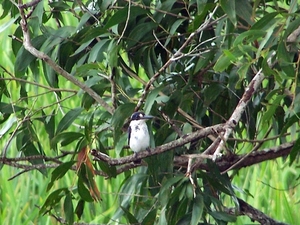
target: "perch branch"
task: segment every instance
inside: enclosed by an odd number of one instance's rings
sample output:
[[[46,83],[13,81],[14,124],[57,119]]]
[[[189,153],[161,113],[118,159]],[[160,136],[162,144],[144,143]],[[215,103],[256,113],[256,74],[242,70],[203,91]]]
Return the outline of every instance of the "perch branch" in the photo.
[[[160,154],[167,151],[171,150],[177,147],[182,146],[187,143],[206,137],[211,134],[215,134],[216,132],[220,132],[224,131],[224,124],[220,124],[216,125],[198,130],[188,135],[183,136],[178,139],[150,150],[151,151],[142,151],[134,155],[120,158],[116,159],[113,159],[106,155],[96,150],[92,150],[91,153],[94,157],[94,160],[101,160],[106,162],[111,165],[120,165],[131,162],[141,159]]]

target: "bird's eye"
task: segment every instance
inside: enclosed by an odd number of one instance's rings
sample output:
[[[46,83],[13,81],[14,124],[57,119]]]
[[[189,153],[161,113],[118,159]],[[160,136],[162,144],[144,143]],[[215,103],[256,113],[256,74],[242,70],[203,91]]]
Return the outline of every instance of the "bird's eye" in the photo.
[[[139,117],[142,118],[143,116],[142,112],[141,114],[140,112]]]

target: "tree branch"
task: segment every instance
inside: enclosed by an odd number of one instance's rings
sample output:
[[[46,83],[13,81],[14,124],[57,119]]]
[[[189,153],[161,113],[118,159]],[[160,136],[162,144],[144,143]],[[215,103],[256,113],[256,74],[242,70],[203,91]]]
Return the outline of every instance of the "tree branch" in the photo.
[[[224,134],[222,134],[222,138],[214,154],[213,155],[213,160],[217,160],[216,159],[220,154],[221,150],[224,148],[225,144],[234,128],[238,123],[240,119],[252,97],[257,90],[260,86],[264,78],[264,74],[262,72],[262,67],[256,74],[249,84],[244,93],[237,106],[229,119],[226,123],[228,125],[226,130]]]
[[[230,168],[230,170],[235,169],[239,169],[263,162],[264,161],[275,159],[279,157],[288,156],[290,152],[294,145],[294,142],[288,142],[290,143],[285,143],[278,146],[257,151],[255,151],[248,155],[249,154],[234,155],[236,154],[229,155],[219,158],[215,161],[221,172],[226,171]],[[188,163],[188,156],[178,156],[174,158],[174,165],[178,167],[187,167]],[[209,171],[209,168],[205,162],[201,161],[202,162],[196,163],[192,166],[191,171],[193,171],[197,169]],[[247,160],[241,160],[245,158]],[[201,158],[201,153],[200,156]]]
[[[23,43],[24,48],[34,56],[42,60],[48,64],[52,69],[77,86],[86,92],[111,114],[113,114],[114,110],[111,106],[106,103],[98,94],[89,87],[83,83],[81,82],[58,65],[46,54],[36,49],[31,43],[31,42],[28,25],[24,10],[23,4],[22,0],[20,0],[18,8],[22,18],[20,22],[24,38]]]
[[[149,150],[151,151],[142,151],[134,155],[129,156],[116,159],[113,159],[106,155],[94,149],[90,152],[94,156],[94,160],[101,160],[106,162],[111,165],[121,165],[126,163],[133,162],[133,161],[145,158],[155,155],[157,155],[183,145],[192,141],[198,140],[202,138],[206,137],[209,135],[224,131],[225,130],[224,126],[227,126],[223,124],[220,124],[216,125],[198,130],[197,131],[179,138],[179,139],[173,141]]]
[[[147,83],[145,86],[144,91],[135,108],[134,111],[138,111],[141,107],[146,97],[148,92],[149,92],[150,88],[155,81],[168,66],[173,62],[189,54],[184,54],[182,53],[184,49],[190,42],[194,37],[194,36],[202,31],[211,25],[210,23],[212,19],[214,14],[216,11],[218,7],[218,4],[213,10],[209,17],[196,31],[192,32],[182,45],[170,58],[151,78]]]
[[[238,201],[240,206],[239,211],[240,212],[236,212],[236,210],[234,209],[228,209],[227,211],[229,214],[236,215],[236,213],[238,213],[238,215],[244,215],[249,217],[252,221],[256,221],[263,225],[267,225],[265,224],[272,225],[288,225],[285,223],[276,221],[259,210],[250,205],[246,202],[239,198],[237,198]]]

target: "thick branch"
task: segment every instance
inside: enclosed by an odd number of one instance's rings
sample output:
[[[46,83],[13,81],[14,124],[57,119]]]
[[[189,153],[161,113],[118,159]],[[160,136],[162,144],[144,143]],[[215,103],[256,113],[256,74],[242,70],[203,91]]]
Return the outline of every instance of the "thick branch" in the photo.
[[[111,165],[121,165],[127,163],[132,162],[136,160],[146,158],[155,155],[157,155],[183,145],[192,141],[198,140],[212,134],[218,133],[225,130],[224,125],[225,124],[219,124],[209,127],[205,128],[184,136],[176,140],[163,145],[159,146],[154,149],[152,149],[149,151],[144,151],[140,152],[135,155],[120,158],[116,159],[113,159],[106,155],[96,150],[92,150],[91,153],[94,157],[95,160],[101,160],[106,162]]]
[[[48,64],[51,68],[71,82],[89,94],[90,96],[110,113],[113,114],[113,108],[109,105],[94,91],[89,87],[77,79],[66,71],[61,67],[54,62],[49,56],[32,46],[27,21],[24,10],[24,7],[19,7],[20,14],[22,19],[21,22],[20,22],[24,38],[23,44],[24,48],[34,56],[42,60]],[[22,1],[20,1],[19,6],[23,6]]]
[[[300,26],[292,32],[287,38],[287,42],[296,42],[298,37],[299,37],[300,33]]]
[[[273,219],[265,214],[259,210],[250,205],[246,202],[239,198],[236,199],[238,200],[240,207],[240,211],[239,209],[238,215],[244,215],[249,217],[252,221],[256,221],[263,225],[267,225],[265,224],[272,225],[288,225],[285,223],[279,222]],[[230,214],[236,215],[236,213],[234,209],[229,209],[228,212]]]
[[[257,151],[255,151],[248,155],[247,154],[237,155],[232,154],[232,155],[225,156],[216,160],[216,163],[219,168],[221,172],[230,169],[239,169],[263,162],[264,161],[270,160],[285,156],[288,156],[290,152],[294,145],[294,142],[290,142],[288,143],[282,144],[278,146]],[[188,157],[184,156],[175,157],[174,162],[175,166],[182,167],[187,167],[188,161]],[[201,161],[201,162],[194,164],[192,170],[198,169],[205,170],[209,170],[209,168],[205,162]]]

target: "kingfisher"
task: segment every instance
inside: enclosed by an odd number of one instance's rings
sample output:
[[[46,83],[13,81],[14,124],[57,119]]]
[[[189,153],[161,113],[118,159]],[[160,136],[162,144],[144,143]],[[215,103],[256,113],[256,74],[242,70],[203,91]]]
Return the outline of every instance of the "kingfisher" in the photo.
[[[131,119],[128,130],[128,143],[131,149],[135,154],[138,152],[145,150],[149,150],[150,144],[150,137],[146,121],[153,118],[154,117],[150,115],[146,115],[142,112],[136,112],[132,114]],[[138,159],[137,163],[140,162]]]

